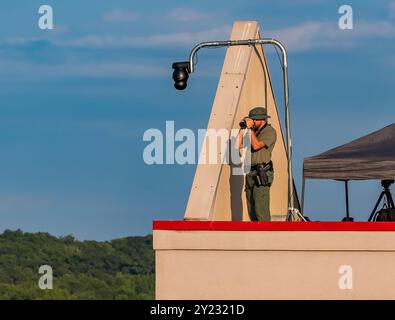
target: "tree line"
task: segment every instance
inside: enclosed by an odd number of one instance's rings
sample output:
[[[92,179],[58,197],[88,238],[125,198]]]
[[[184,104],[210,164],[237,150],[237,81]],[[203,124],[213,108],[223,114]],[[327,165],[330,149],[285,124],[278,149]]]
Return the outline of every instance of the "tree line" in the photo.
[[[105,242],[89,241],[79,241],[70,235],[63,237],[56,237],[46,233],[27,233],[20,230],[13,231],[7,230],[0,234],[0,299],[133,299],[154,299],[155,273],[154,253],[152,247],[152,235],[137,237],[128,237]],[[38,283],[40,275],[38,271],[41,265],[48,265],[52,267],[53,273],[53,290],[43,290],[39,288]]]

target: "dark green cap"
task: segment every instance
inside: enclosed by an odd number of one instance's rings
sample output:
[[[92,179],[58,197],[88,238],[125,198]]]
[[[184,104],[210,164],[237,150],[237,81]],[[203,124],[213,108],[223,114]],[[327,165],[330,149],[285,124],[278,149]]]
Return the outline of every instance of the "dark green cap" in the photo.
[[[271,117],[268,115],[267,114],[267,109],[264,107],[256,107],[252,109],[251,109],[249,113],[248,117],[255,120],[264,120]]]

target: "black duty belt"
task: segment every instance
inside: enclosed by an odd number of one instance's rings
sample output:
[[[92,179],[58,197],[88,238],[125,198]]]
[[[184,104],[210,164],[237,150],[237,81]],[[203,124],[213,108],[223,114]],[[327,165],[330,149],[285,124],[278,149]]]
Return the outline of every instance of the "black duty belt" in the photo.
[[[264,163],[253,165],[251,167],[251,171],[253,171],[257,170],[257,166],[262,165],[264,166],[269,165],[269,166],[268,170],[272,170],[273,169],[273,165],[272,161],[267,162],[269,163]]]

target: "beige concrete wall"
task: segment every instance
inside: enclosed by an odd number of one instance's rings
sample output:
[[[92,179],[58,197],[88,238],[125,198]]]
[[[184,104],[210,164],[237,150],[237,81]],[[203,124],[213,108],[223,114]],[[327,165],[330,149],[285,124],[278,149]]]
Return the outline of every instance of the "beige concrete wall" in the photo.
[[[273,152],[273,159],[275,170],[275,178],[271,190],[271,214],[278,216],[285,215],[287,211],[288,178],[285,145],[282,137],[279,118],[271,84],[270,77],[262,47],[237,46],[228,48],[226,54],[207,129],[227,129],[238,128],[239,121],[253,106],[267,104],[268,111],[271,116],[270,122],[277,131],[278,135],[278,140]],[[184,217],[186,219],[217,220],[249,220],[246,208],[244,189],[244,177],[231,174],[231,166],[227,164],[198,164],[196,171]],[[258,23],[254,21],[239,21],[234,23],[230,39],[239,39],[260,38]],[[203,158],[207,155],[203,152],[200,156]],[[265,94],[265,85],[267,90],[267,98]]]
[[[156,299],[395,299],[395,232],[333,231],[188,231],[154,230],[154,248],[156,252]],[[352,270],[352,289],[342,290],[339,286],[340,277],[339,268],[344,265],[350,266]]]

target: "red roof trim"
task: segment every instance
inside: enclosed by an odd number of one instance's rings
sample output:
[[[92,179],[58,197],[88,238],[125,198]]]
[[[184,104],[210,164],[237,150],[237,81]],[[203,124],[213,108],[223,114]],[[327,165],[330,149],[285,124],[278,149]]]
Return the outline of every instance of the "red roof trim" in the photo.
[[[262,222],[240,221],[212,221],[168,220],[155,220],[153,223],[153,230],[204,230],[239,231],[395,231],[395,222],[277,222]]]

